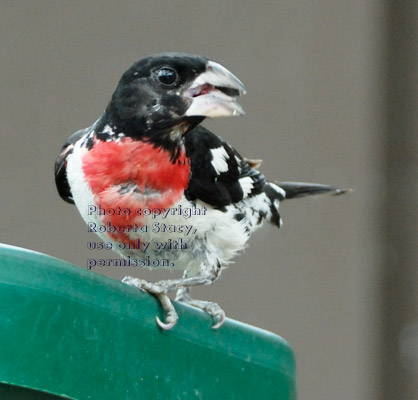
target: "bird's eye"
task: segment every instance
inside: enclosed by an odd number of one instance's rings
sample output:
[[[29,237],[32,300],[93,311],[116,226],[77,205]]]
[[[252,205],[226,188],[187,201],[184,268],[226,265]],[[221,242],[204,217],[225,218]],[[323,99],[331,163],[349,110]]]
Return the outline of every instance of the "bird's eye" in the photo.
[[[157,72],[157,74],[159,81],[165,85],[171,85],[176,81],[177,77],[176,71],[170,68],[165,67],[160,69]]]

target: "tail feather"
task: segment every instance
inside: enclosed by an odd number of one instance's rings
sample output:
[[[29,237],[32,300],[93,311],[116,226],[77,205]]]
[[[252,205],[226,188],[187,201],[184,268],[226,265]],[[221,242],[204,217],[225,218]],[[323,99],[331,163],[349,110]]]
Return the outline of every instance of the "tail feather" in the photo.
[[[284,200],[312,195],[324,194],[339,195],[344,194],[351,189],[341,189],[321,184],[297,182],[267,182],[264,187],[264,191],[270,201],[270,211],[271,213],[269,218],[270,222],[280,228],[282,225],[282,221],[279,212],[279,203]]]
[[[315,195],[328,193],[332,195],[340,195],[346,193],[350,189],[343,189],[332,187],[327,185],[311,183],[295,182],[277,182],[276,184],[284,190],[286,194],[286,199],[298,198],[310,195]]]

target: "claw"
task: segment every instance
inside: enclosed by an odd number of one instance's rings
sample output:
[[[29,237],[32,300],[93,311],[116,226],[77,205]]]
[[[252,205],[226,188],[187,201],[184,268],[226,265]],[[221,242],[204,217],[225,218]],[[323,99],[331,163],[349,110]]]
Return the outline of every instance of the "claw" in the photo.
[[[212,317],[217,318],[219,318],[219,320],[216,324],[211,327],[215,330],[218,329],[224,324],[225,320],[225,312],[223,310],[219,310],[222,311],[217,314],[219,315],[216,315],[212,314]]]
[[[212,326],[212,329],[218,329],[222,326],[225,321],[225,312],[215,303],[210,303],[203,309],[211,315],[214,320],[218,319],[218,322]]]
[[[177,319],[174,321],[166,323],[164,323],[160,320],[158,316],[156,316],[156,322],[159,327],[164,330],[170,330],[176,325],[177,321]],[[170,317],[167,317],[167,321],[169,318]]]
[[[164,330],[169,330],[173,328],[177,323],[178,319],[178,315],[170,299],[166,294],[162,293],[158,294],[156,294],[156,296],[159,300],[163,309],[167,312],[166,323],[164,323],[157,317],[156,316],[156,321],[159,326]]]
[[[176,300],[195,307],[200,309],[208,313],[214,319],[216,323],[211,328],[215,330],[220,328],[224,324],[226,316],[224,311],[221,309],[217,303],[209,302],[190,298],[190,297],[187,291],[182,290],[177,293]]]
[[[167,291],[165,287],[160,285],[151,283],[147,281],[132,277],[128,276],[123,278],[122,282],[131,286],[133,286],[141,290],[141,291],[149,293],[155,296],[159,300],[162,307],[167,313],[166,323],[162,322],[157,316],[156,318],[156,322],[159,327],[164,330],[169,330],[173,328],[176,324],[178,320],[178,315],[167,294]]]

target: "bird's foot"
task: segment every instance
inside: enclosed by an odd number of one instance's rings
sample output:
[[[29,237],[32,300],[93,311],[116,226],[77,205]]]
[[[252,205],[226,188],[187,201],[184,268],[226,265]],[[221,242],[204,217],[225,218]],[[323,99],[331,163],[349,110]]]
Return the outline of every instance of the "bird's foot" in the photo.
[[[218,329],[222,326],[225,321],[225,313],[220,307],[217,303],[199,300],[192,299],[187,297],[185,298],[175,298],[178,300],[186,304],[188,304],[204,311],[211,315],[214,321],[218,321],[212,326],[212,329]]]
[[[149,282],[145,280],[140,279],[128,276],[127,276],[122,279],[122,282],[135,287],[142,291],[147,292],[157,297],[160,302],[163,309],[167,314],[165,323],[161,321],[157,316],[156,321],[159,326],[164,330],[169,330],[173,328],[176,324],[178,320],[178,315],[170,299],[167,294],[168,290],[163,284],[157,284]]]

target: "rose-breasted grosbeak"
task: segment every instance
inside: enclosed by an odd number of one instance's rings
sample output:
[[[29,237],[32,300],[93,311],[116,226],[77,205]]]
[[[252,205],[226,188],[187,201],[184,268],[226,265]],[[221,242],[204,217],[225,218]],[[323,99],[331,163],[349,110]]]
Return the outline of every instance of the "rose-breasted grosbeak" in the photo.
[[[217,328],[223,323],[225,315],[217,304],[191,299],[189,295],[190,286],[211,284],[220,277],[222,268],[239,252],[244,249],[251,234],[267,220],[280,228],[279,202],[284,199],[327,192],[338,194],[343,192],[325,185],[285,182],[275,184],[265,181],[264,177],[257,169],[261,161],[245,159],[232,147],[218,136],[199,125],[206,118],[244,114],[235,97],[245,93],[245,87],[233,74],[221,65],[201,56],[178,53],[164,53],[145,58],[133,64],[123,75],[104,113],[92,126],[74,133],[65,144],[56,161],[55,170],[56,183],[60,196],[69,203],[75,203],[81,215],[90,226],[106,226],[97,233],[125,258],[140,260],[164,259],[170,262],[157,264],[161,267],[185,270],[183,278],[152,283],[128,276],[123,281],[158,296],[167,314],[166,324],[157,319],[157,323],[164,329],[171,329],[179,319],[166,293],[177,291],[176,299],[198,307],[210,313],[218,321],[212,328]],[[193,228],[187,237],[179,227],[186,223]],[[150,244],[145,252],[140,243]],[[181,211],[188,210],[187,218]],[[185,240],[178,246],[178,239]]]

